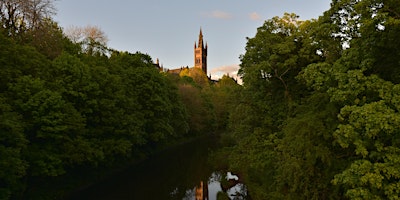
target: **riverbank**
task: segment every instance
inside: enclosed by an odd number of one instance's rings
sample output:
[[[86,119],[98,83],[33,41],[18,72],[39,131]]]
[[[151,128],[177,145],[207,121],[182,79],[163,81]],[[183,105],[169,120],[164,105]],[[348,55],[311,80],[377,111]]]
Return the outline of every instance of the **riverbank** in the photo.
[[[214,150],[218,148],[217,141],[213,135],[205,137],[202,137],[185,142],[154,154],[147,159],[141,162],[132,165],[107,177],[100,181],[98,181],[86,188],[75,192],[67,197],[70,199],[161,199],[183,199],[187,192],[193,192],[193,189],[199,186],[200,182],[206,183],[215,170],[209,161],[210,150]]]
[[[75,169],[71,169],[69,173],[62,176],[50,178],[30,178],[24,197],[24,199],[70,199],[75,195],[124,171],[135,166],[139,165],[148,160],[163,154],[165,154],[180,148],[180,147],[206,139],[212,139],[218,142],[219,138],[219,134],[205,134],[199,136],[188,138],[184,138],[162,145],[156,147],[158,148],[144,150],[132,156],[131,159],[122,160],[116,164],[108,166],[88,167],[83,166]]]
[[[181,146],[189,144],[195,142],[199,140],[210,138],[215,138],[215,140],[219,140],[219,134],[205,134],[194,137],[188,138],[183,138],[167,145],[158,147],[158,148],[153,150],[146,155],[138,159],[133,159],[124,163],[119,164],[121,165],[111,167],[111,168],[107,169],[96,179],[78,187],[66,193],[66,194],[63,198],[67,199],[71,199],[78,194],[83,191],[103,181],[108,179],[114,175],[122,172],[128,169],[141,164],[141,163],[145,162],[150,159],[163,153],[167,153],[181,147]]]

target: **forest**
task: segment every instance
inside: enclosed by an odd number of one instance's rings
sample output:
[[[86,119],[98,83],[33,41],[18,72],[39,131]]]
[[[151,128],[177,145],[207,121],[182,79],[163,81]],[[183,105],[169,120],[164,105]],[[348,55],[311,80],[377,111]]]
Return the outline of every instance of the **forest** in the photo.
[[[225,147],[215,155],[221,164],[238,173],[246,184],[251,199],[400,199],[400,57],[400,0],[333,0],[330,8],[317,19],[305,20],[293,13],[266,20],[258,29],[255,37],[247,38],[246,51],[240,57],[241,63],[239,72],[244,84],[239,86],[232,78],[225,76],[216,83],[209,82],[203,71],[183,70],[179,76],[160,72],[154,65],[151,56],[140,52],[123,52],[107,47],[106,35],[97,27],[76,27],[68,32],[59,26],[51,17],[56,13],[51,0],[20,1],[4,0],[0,5],[0,199],[27,199],[31,191],[29,185],[38,180],[60,178],[79,172],[113,167],[121,163],[144,159],[153,152],[208,133],[222,133],[221,140]]]
[[[228,123],[225,116],[225,123],[217,119],[219,115],[227,116],[225,109],[214,109],[213,105],[222,105],[230,86],[238,85],[231,79],[226,77],[217,85],[211,87],[205,74],[194,70],[184,70],[181,76],[160,72],[149,55],[140,52],[132,53],[118,51],[107,47],[105,34],[97,26],[77,27],[65,32],[51,17],[54,13],[53,0],[41,0],[39,1],[0,1],[0,156],[0,199],[32,199],[32,185],[40,181],[67,178],[72,174],[82,174],[86,172],[101,169],[111,169],[122,164],[143,159],[154,152],[188,139],[200,136],[204,133],[212,133]]]
[[[225,153],[229,158],[229,166],[241,172],[250,193],[251,199],[400,199],[400,116],[399,112],[400,78],[400,1],[390,0],[333,0],[330,9],[323,13],[318,19],[303,21],[295,14],[287,14],[267,20],[257,30],[257,34],[247,40],[246,51],[241,57],[240,71],[244,84],[234,99],[236,105],[231,112],[229,123],[231,147]]]

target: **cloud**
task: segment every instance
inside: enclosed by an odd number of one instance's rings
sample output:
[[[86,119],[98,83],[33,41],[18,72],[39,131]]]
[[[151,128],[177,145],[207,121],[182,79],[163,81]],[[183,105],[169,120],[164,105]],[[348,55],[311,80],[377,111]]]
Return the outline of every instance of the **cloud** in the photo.
[[[237,74],[237,72],[239,69],[239,65],[230,65],[226,66],[222,66],[214,68],[210,70],[210,73],[214,74],[218,73],[227,74],[227,73],[232,74]]]
[[[256,21],[261,20],[261,16],[256,12],[251,13],[249,14],[249,18],[254,21]]]
[[[227,75],[227,74],[231,77],[238,81],[239,84],[242,84],[242,80],[238,76],[237,74],[239,69],[239,65],[229,65],[225,66],[222,66],[214,68],[209,71],[211,73],[211,77],[213,80],[217,80],[221,78],[222,78],[223,75]]]
[[[230,19],[234,17],[230,14],[230,13],[218,10],[215,10],[215,11],[204,13],[203,15],[210,18],[225,19]]]

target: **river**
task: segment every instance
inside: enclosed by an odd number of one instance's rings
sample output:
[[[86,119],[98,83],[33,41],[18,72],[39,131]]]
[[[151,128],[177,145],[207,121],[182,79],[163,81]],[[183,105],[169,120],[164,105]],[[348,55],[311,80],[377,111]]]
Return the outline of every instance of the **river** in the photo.
[[[210,153],[217,148],[216,142],[214,137],[207,137],[170,149],[166,150],[151,157],[150,158],[104,180],[72,195],[69,199],[91,199],[106,200],[117,199],[148,200],[155,199],[159,200],[178,199],[190,200],[200,199],[217,200],[217,194],[234,199],[245,199],[246,193],[246,187],[239,181],[235,181],[238,177],[229,172],[218,169],[209,162]],[[231,183],[226,188],[222,190],[221,183]]]

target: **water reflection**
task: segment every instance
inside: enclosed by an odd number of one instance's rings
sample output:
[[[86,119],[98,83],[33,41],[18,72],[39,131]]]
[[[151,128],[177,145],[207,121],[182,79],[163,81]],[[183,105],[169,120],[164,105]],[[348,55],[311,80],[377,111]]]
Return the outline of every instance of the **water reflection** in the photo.
[[[223,172],[213,172],[209,178],[206,185],[204,181],[200,181],[199,185],[192,189],[190,189],[185,192],[186,194],[183,200],[216,200],[219,193],[223,194],[230,199],[239,200],[246,199],[247,195],[247,190],[245,184],[238,182],[240,181],[238,176],[234,175],[230,172],[228,172],[222,177]],[[221,181],[223,183],[225,179],[229,185],[228,188],[223,189]],[[176,193],[172,191],[171,196],[173,197]]]
[[[190,200],[216,200],[218,195],[228,195],[230,199],[245,199],[246,193],[246,187],[230,175],[215,168],[209,161],[208,157],[211,151],[217,148],[214,138],[206,138],[166,151],[155,156],[144,162],[131,167],[127,170],[89,188],[72,195],[69,199],[108,199],[144,199],[149,200],[153,199]]]
[[[198,185],[195,189],[195,199],[198,200],[208,200],[208,195],[209,197],[208,190],[208,186],[203,184],[203,181],[201,181],[199,187]]]

